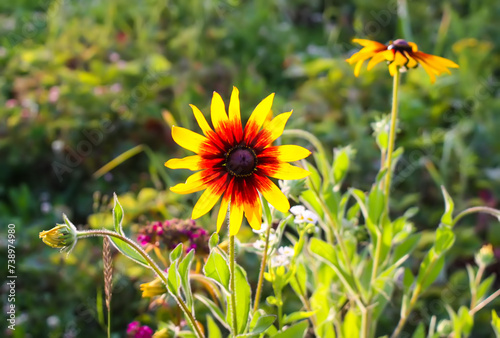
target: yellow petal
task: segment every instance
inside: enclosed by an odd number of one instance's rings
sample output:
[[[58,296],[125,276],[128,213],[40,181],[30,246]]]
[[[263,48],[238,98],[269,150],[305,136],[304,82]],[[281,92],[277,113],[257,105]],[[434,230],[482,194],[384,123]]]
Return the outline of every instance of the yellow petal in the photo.
[[[271,157],[276,159],[280,162],[291,162],[300,160],[307,157],[312,153],[308,149],[295,145],[284,145],[280,146],[274,146],[266,148],[258,157]]]
[[[362,46],[367,47],[378,48],[382,49],[387,48],[386,45],[380,43],[376,41],[364,39],[353,39],[352,41],[361,45]]]
[[[433,83],[434,83],[436,79],[435,73],[437,72],[423,61],[424,60],[419,59],[419,63],[424,69],[429,76],[432,84]]]
[[[231,202],[230,211],[230,215],[229,228],[230,236],[235,236],[238,232],[241,226],[243,218],[243,214],[244,208],[242,203],[234,203],[237,202],[232,200]]]
[[[220,127],[228,121],[228,117],[225,109],[225,105],[221,97],[217,92],[213,92],[213,95],[211,103],[211,117],[212,123],[216,132],[219,132],[223,129]]]
[[[260,230],[262,223],[262,209],[259,198],[258,198],[252,203],[245,203],[244,208],[245,216],[249,224],[252,228],[256,230]]]
[[[220,232],[220,230],[224,221],[226,220],[228,211],[229,199],[228,194],[225,194],[222,199],[221,202],[219,211],[217,219],[217,232]]]
[[[412,52],[416,52],[418,51],[418,47],[415,43],[411,42],[408,42],[408,45],[411,46],[412,50]]]
[[[386,55],[383,53],[385,52],[383,52],[375,54],[369,62],[367,66],[367,67],[368,72],[370,70],[377,64],[385,60],[386,60]]]
[[[284,194],[281,191],[271,180],[266,177],[260,177],[258,181],[258,188],[261,193],[266,200],[278,210],[284,213],[290,209],[290,205],[288,200]]]
[[[202,190],[206,188],[206,184],[203,182],[202,177],[202,171],[201,171],[193,174],[194,175],[189,176],[185,183],[180,183],[170,188],[170,190],[176,193],[183,194],[187,194],[195,192]]]
[[[203,142],[208,141],[208,139],[201,135],[190,130],[180,127],[172,126],[172,136],[175,142],[179,145],[184,148],[192,151],[199,154],[200,148]]]
[[[403,65],[406,64],[407,60],[401,53],[397,52],[396,51],[394,60],[389,66],[390,75],[393,76],[394,76],[398,68]]]
[[[365,60],[362,60],[358,61],[354,69],[354,74],[357,78],[359,76],[361,68]]]
[[[445,67],[454,68],[459,68],[459,65],[448,59],[434,55],[426,54],[426,58],[429,62],[433,63],[437,63]]]
[[[258,167],[267,171],[269,176],[275,178],[285,180],[291,180],[302,179],[310,175],[310,172],[304,169],[294,166],[293,166],[288,163],[282,163],[278,164],[270,165],[268,169],[267,166],[262,166]]]
[[[195,106],[191,104],[190,105],[191,109],[192,108],[194,116],[197,121],[198,124],[205,135],[212,131],[212,130],[205,118],[202,112]]]
[[[241,127],[241,118],[240,107],[239,94],[239,90],[235,87],[233,87],[233,89],[230,100],[229,107],[229,121],[236,122],[238,126],[239,124]]]
[[[192,219],[196,219],[204,215],[213,208],[214,204],[215,205],[224,191],[217,187],[209,186],[204,192],[199,199],[193,209],[192,215]]]
[[[180,159],[171,159],[165,163],[165,166],[171,169],[189,169],[193,171],[203,169],[200,167],[201,157],[198,155],[192,155],[194,156],[190,156]]]
[[[271,143],[281,136],[284,130],[286,124],[293,111],[292,111],[280,114],[274,118],[268,123],[264,126],[264,129],[268,130],[270,133],[270,137],[269,139],[270,143]]]
[[[417,66],[418,64],[418,63],[410,54],[405,51],[404,53],[408,60],[408,63],[406,65],[407,68],[413,68]]]
[[[252,129],[256,128],[257,130],[261,128],[265,121],[267,116],[270,112],[275,94],[272,93],[258,104],[252,113],[247,123],[247,126],[251,126]]]

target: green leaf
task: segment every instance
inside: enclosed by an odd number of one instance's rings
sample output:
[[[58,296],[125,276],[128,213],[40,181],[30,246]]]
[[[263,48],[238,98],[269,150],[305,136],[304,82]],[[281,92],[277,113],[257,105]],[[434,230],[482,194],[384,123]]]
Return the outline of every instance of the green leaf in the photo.
[[[246,277],[246,273],[244,269],[240,266],[236,264],[235,271],[235,285],[236,303],[236,307],[238,322],[238,334],[243,333],[247,327],[249,316],[251,301],[251,289]],[[227,304],[226,321],[229,322],[230,321],[231,313],[229,309],[229,295],[227,299]]]
[[[315,238],[311,238],[310,242],[309,249],[312,253],[317,255],[323,258],[329,262],[333,264],[338,265],[338,261],[335,249],[331,244],[325,242],[314,237]]]
[[[403,284],[404,292],[405,294],[409,294],[410,289],[413,284],[415,279],[413,275],[413,274],[409,268],[405,268],[403,278]]]
[[[417,327],[417,329],[415,330],[413,335],[412,338],[425,338],[425,327],[423,323],[420,323]]]
[[[217,232],[214,232],[210,237],[209,242],[209,247],[211,251],[213,249],[218,245],[219,241],[219,236]]]
[[[203,269],[205,276],[214,280],[224,287],[228,293],[229,287],[230,273],[228,264],[221,254],[219,254],[216,250],[212,250],[207,260]]]
[[[150,267],[147,261],[133,248],[127,243],[122,240],[118,238],[109,236],[110,239],[113,244],[117,250],[118,250],[127,257],[132,260],[136,262],[149,268],[151,268]]]
[[[312,316],[317,312],[315,311],[297,311],[285,316],[285,317],[283,320],[283,324],[287,324],[304,319],[306,319]]]
[[[207,320],[208,338],[222,338],[222,336],[221,332],[219,328],[211,316],[208,315],[206,316]]]
[[[382,190],[377,187],[379,186],[375,184],[372,189],[368,197],[368,201],[367,201],[369,217],[374,224],[379,224],[381,216],[384,210],[385,206],[385,201],[384,194]]]
[[[465,335],[465,336],[469,336],[473,326],[473,318],[469,313],[468,308],[464,306],[461,306],[458,312],[458,318],[460,322],[462,330]]]
[[[445,201],[445,211],[441,219],[441,223],[451,226],[453,225],[453,219],[454,203],[444,186],[441,186],[442,193]]]
[[[274,338],[298,338],[303,337],[305,333],[309,326],[307,321],[303,321],[301,322],[291,326],[286,330],[278,333],[272,336]]]
[[[333,164],[333,172],[334,184],[337,185],[341,183],[345,177],[349,169],[350,164],[350,160],[347,148],[342,148],[335,151],[335,156]]]
[[[297,264],[297,268],[295,274],[295,278],[290,279],[290,285],[297,295],[300,297],[304,296],[306,292],[307,275],[307,271],[305,265],[301,262]]]
[[[433,283],[440,273],[444,266],[444,256],[438,257],[435,253],[433,247],[428,253],[425,258],[420,267],[419,272],[417,278],[417,284],[422,285],[422,292]]]
[[[450,226],[443,223],[437,228],[436,233],[436,238],[434,246],[435,247],[435,251],[437,255],[440,255],[448,250],[453,245],[455,238],[455,236]]]
[[[480,284],[477,291],[477,297],[478,301],[482,299],[489,291],[495,279],[495,275],[493,274],[492,274],[482,282]]]
[[[421,237],[421,234],[415,234],[408,236],[402,243],[395,248],[393,258],[394,263],[401,259],[403,256],[411,254],[416,247]]]
[[[180,258],[183,252],[183,245],[184,244],[180,243],[170,252],[170,260],[171,264],[175,261]]]
[[[191,250],[182,261],[178,264],[178,272],[180,276],[182,286],[186,300],[187,306],[193,310],[193,298],[190,284],[189,275],[190,268],[193,260],[195,251]]]
[[[500,319],[495,310],[492,310],[492,317],[491,324],[497,338],[498,337],[500,336]]]
[[[122,224],[124,216],[124,212],[122,207],[118,200],[116,193],[113,194],[114,198],[113,217],[115,231],[119,234],[123,236],[124,235],[123,233]]]
[[[171,264],[168,270],[167,277],[167,286],[169,290],[169,292],[180,297],[181,296],[179,291],[180,287],[180,282],[181,282],[179,274],[175,265],[176,264]]]
[[[208,298],[198,293],[195,293],[194,295],[196,299],[197,299],[203,303],[210,310],[212,314],[223,326],[229,330],[231,330],[230,326],[228,324],[225,320],[225,316],[221,309],[211,300]]]
[[[318,172],[315,167],[308,162],[306,161],[307,170],[311,173],[308,177],[307,180],[307,185],[311,187],[311,188],[315,190],[320,191],[321,183],[321,178]]]
[[[241,337],[250,337],[259,335],[267,331],[267,330],[273,323],[276,319],[276,315],[263,315],[258,318],[255,325],[249,334],[238,336]]]
[[[346,337],[360,337],[361,321],[361,320],[360,316],[356,315],[356,314],[353,309],[350,309],[345,316],[344,319],[342,327],[343,336]]]

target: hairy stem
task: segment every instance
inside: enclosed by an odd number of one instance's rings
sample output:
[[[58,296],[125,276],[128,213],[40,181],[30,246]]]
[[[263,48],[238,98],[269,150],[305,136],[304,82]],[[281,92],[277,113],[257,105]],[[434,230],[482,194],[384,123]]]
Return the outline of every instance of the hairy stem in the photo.
[[[388,211],[389,205],[389,201],[390,191],[392,172],[392,160],[395,143],[396,131],[397,120],[398,110],[398,93],[400,73],[398,68],[393,78],[393,92],[391,114],[391,120],[389,138],[389,142],[387,151],[386,166],[387,171],[385,179],[385,188],[386,208]]]
[[[272,225],[268,223],[268,226],[266,230],[265,241],[265,245],[262,259],[260,269],[258,281],[257,285],[255,298],[253,310],[255,313],[258,309],[262,290],[264,275],[267,262],[267,258],[269,246],[269,240],[270,232]]]
[[[229,249],[230,271],[230,294],[231,292],[230,301],[230,307],[232,322],[233,332],[233,336],[236,336],[238,331],[237,320],[236,302],[235,281],[235,236],[229,236]]]

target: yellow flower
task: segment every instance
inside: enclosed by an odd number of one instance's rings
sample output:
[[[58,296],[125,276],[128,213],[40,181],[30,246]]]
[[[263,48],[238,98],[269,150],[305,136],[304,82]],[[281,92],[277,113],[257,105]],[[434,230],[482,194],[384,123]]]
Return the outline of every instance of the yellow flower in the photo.
[[[165,285],[159,278],[155,278],[152,282],[144,283],[140,285],[140,289],[142,292],[142,297],[145,298],[149,298],[165,294],[167,291],[167,289]]]
[[[291,165],[287,162],[298,161],[310,155],[310,150],[294,145],[271,146],[273,142],[282,134],[286,123],[292,112],[282,113],[270,121],[266,121],[272,106],[274,94],[269,95],[255,108],[243,130],[241,122],[239,92],[234,86],[227,114],[224,102],[219,94],[214,92],[211,104],[211,117],[213,128],[208,124],[201,111],[192,104],[191,108],[204,136],[184,128],[173,126],[172,137],[177,144],[197,154],[181,159],[172,159],[164,164],[171,169],[182,168],[199,171],[189,177],[186,181],[171,188],[173,192],[184,194],[205,190],[194,207],[192,214],[193,219],[199,218],[213,208],[217,201],[222,198],[217,220],[217,231],[219,231],[227,215],[229,205],[230,207],[229,221],[230,235],[234,235],[239,231],[244,214],[252,228],[259,230],[262,222],[262,208],[258,192],[279,211],[286,212],[290,209],[289,200],[268,177],[285,180],[302,179],[309,175],[308,171]]]
[[[480,250],[475,256],[475,260],[477,265],[480,265],[487,266],[490,264],[494,261],[494,256],[493,247],[491,244],[487,244],[482,246]]]
[[[41,238],[44,243],[53,248],[61,248],[61,251],[66,251],[69,253],[75,245],[77,240],[77,230],[75,226],[70,222],[66,215],[63,215],[63,218],[66,224],[57,224],[57,226],[47,231],[43,231],[39,233],[39,238]]]
[[[417,67],[420,64],[431,78],[431,84],[435,82],[436,76],[445,73],[450,73],[449,68],[459,68],[457,64],[447,59],[433,55],[424,53],[418,50],[418,46],[414,43],[399,39],[392,41],[387,45],[374,41],[362,39],[354,39],[353,41],[365,47],[346,60],[350,64],[356,64],[354,72],[356,77],[359,75],[361,67],[366,60],[371,59],[368,63],[367,70],[371,70],[375,65],[383,61],[387,61],[390,74],[393,76],[398,68],[408,69]]]

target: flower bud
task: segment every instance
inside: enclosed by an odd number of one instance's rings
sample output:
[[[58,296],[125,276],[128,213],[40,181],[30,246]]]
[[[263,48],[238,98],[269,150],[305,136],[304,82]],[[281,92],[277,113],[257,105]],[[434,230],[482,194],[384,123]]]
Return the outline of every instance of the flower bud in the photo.
[[[47,231],[43,231],[39,233],[39,238],[41,238],[44,243],[53,248],[60,248],[62,252],[70,252],[76,244],[77,240],[77,230],[75,226],[70,222],[66,215],[63,214],[64,224],[58,224],[53,228]]]
[[[150,298],[155,296],[159,296],[164,294],[168,291],[165,285],[159,278],[155,278],[153,281],[146,283],[140,284],[140,288],[142,292],[142,297],[145,298]]]
[[[487,266],[493,262],[494,258],[493,248],[491,244],[486,244],[488,245],[483,245],[479,252],[475,255],[475,261],[478,266]]]

